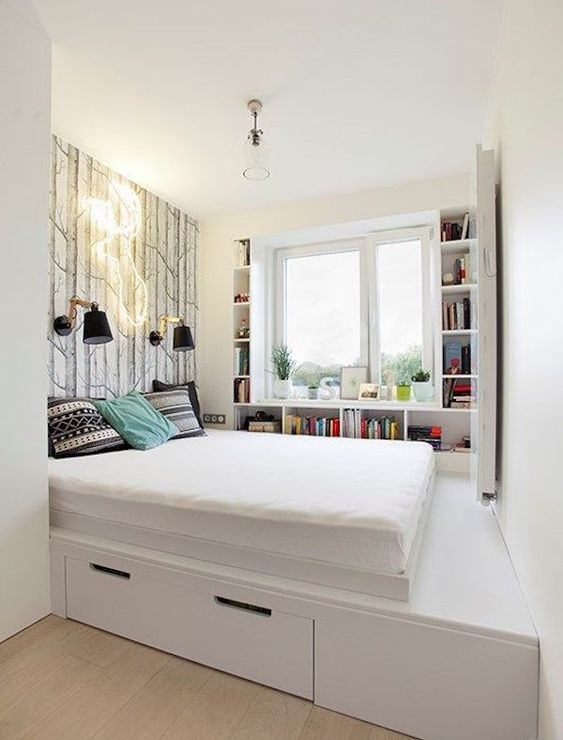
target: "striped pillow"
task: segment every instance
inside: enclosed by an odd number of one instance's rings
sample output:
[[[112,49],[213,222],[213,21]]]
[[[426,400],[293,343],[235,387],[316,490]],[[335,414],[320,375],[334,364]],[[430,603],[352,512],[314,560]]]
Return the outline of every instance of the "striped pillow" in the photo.
[[[150,392],[143,395],[154,408],[165,416],[179,429],[179,433],[173,436],[172,439],[200,436],[206,435],[200,424],[190,401],[190,396],[187,390],[178,388],[173,390],[162,392]]]
[[[48,418],[48,436],[53,456],[57,458],[72,457],[119,449],[123,449],[126,445],[122,437],[104,419],[90,400],[78,398],[50,398],[48,402],[47,414]]]

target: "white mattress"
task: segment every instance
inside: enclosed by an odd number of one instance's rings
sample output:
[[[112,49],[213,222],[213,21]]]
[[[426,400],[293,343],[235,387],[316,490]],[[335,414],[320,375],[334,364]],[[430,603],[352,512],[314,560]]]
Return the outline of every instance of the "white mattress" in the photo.
[[[236,546],[383,574],[399,574],[404,571],[421,516],[435,462],[430,445],[412,442],[339,439],[218,431],[210,431],[207,437],[173,440],[151,451],[126,450],[79,458],[49,461],[50,505],[53,510]]]

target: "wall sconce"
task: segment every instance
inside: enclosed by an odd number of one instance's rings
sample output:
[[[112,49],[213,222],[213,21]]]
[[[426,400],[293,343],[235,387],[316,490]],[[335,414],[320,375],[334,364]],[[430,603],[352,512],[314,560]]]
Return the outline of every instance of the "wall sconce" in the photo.
[[[66,336],[70,334],[74,326],[77,315],[77,306],[88,309],[84,314],[83,333],[83,342],[86,344],[102,344],[112,341],[113,337],[105,311],[100,311],[96,302],[81,299],[77,296],[72,296],[69,302],[69,306],[68,315],[63,315],[54,319],[53,326],[55,332],[61,336]]]
[[[167,330],[167,325],[170,323],[179,324],[174,328],[173,337],[173,349],[176,351],[186,351],[196,349],[190,328],[184,325],[184,321],[182,317],[175,317],[162,315],[159,320],[159,329],[151,331],[149,335],[149,340],[152,346],[159,346],[163,340]]]

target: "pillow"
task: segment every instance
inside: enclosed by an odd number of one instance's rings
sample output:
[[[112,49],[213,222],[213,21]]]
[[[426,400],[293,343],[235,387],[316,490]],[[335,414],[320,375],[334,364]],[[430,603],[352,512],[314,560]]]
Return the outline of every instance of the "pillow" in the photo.
[[[193,409],[188,391],[180,388],[163,392],[145,393],[144,398],[158,411],[168,418],[178,428],[179,433],[175,434],[173,438],[182,438],[206,435],[204,431],[201,427]]]
[[[117,431],[106,422],[91,400],[80,398],[50,398],[47,405],[48,433],[50,452],[55,458],[60,458],[91,454],[112,450],[122,449],[126,446],[124,440]]]
[[[155,409],[140,393],[134,391],[117,399],[95,402],[96,407],[106,421],[110,423],[133,448],[143,450],[151,449],[163,443],[173,436],[178,433],[178,428],[166,417]]]
[[[200,404],[198,398],[196,386],[194,381],[190,381],[185,384],[174,385],[159,381],[155,379],[153,382],[153,392],[161,392],[178,389],[183,389],[188,391],[192,408],[202,430],[204,426],[201,414]]]

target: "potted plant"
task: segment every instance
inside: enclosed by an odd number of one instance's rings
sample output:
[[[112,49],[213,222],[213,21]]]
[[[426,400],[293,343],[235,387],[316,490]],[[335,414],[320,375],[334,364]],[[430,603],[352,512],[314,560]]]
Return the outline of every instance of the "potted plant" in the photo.
[[[401,382],[396,385],[396,400],[402,402],[409,402],[411,397],[411,383],[404,381]]]
[[[272,347],[271,359],[274,369],[275,376],[273,392],[275,398],[284,400],[290,398],[292,390],[291,376],[295,367],[295,362],[292,357],[290,349],[285,345],[280,345]]]
[[[310,383],[308,387],[308,398],[311,400],[315,400],[318,398],[319,386],[317,383]]]
[[[422,402],[429,401],[433,395],[433,386],[430,380],[430,372],[421,368],[411,377],[414,394],[415,397],[418,402]]]

